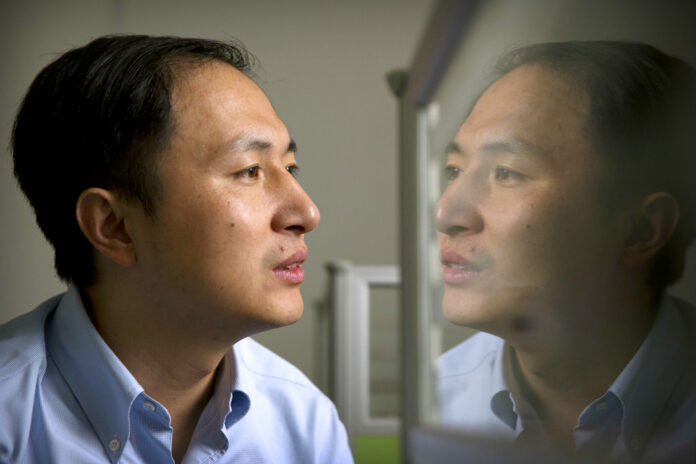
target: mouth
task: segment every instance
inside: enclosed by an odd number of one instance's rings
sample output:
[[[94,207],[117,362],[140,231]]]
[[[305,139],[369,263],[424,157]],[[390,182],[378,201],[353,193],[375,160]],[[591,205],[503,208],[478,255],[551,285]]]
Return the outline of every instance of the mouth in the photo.
[[[276,266],[272,271],[277,277],[286,282],[293,285],[300,285],[304,280],[304,270],[302,267],[302,263],[306,260],[308,252],[306,247],[296,252]]]
[[[449,249],[443,249],[440,254],[443,279],[444,283],[448,285],[461,285],[470,281],[480,275],[482,271],[480,267],[471,262],[453,250]]]

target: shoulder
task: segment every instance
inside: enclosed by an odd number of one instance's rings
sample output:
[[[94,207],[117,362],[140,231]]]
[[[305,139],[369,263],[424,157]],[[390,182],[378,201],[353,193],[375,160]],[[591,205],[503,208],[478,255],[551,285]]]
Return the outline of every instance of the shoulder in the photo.
[[[318,389],[298,368],[252,339],[247,338],[234,345],[238,376],[243,377],[240,387],[248,389],[251,405],[246,422],[248,430],[262,430],[267,440],[264,452],[269,454],[269,461],[285,460],[290,452],[293,456],[292,462],[325,463],[345,463],[352,462],[345,429],[331,400]],[[267,423],[273,423],[277,426],[268,430]],[[273,445],[268,445],[269,438]]]
[[[675,307],[679,313],[689,334],[693,334],[696,329],[696,307],[690,303],[684,300],[677,297],[672,296],[671,299]]]
[[[14,461],[15,459],[24,460],[32,449],[29,443],[31,430],[35,422],[33,415],[36,408],[36,402],[40,400],[39,386],[46,372],[47,358],[45,345],[44,328],[46,319],[55,308],[60,298],[60,296],[49,299],[32,311],[16,318],[0,327],[0,417],[11,417],[12,421],[0,421],[0,462]]]
[[[0,379],[4,379],[36,363],[45,363],[46,353],[44,331],[44,327],[47,316],[55,309],[62,295],[58,295],[46,301],[30,312],[17,317],[0,327]]]
[[[688,302],[675,297],[670,297],[670,309],[676,317],[668,327],[667,335],[662,339],[680,340],[679,351],[662,353],[658,350],[659,356],[656,363],[650,365],[643,377],[646,381],[641,383],[647,389],[644,393],[651,401],[662,386],[669,386],[664,399],[658,395],[660,412],[652,426],[652,432],[646,445],[644,462],[693,462],[696,451],[696,307]],[[646,401],[639,405],[640,410],[644,412]],[[671,382],[672,368],[677,379]]]
[[[686,382],[690,385],[689,389],[692,402],[696,406],[696,306],[684,300],[672,296],[673,305],[679,314],[679,323],[683,329],[683,335],[682,337],[683,343],[681,359],[681,364],[685,366],[682,380]],[[696,420],[696,413],[692,415]]]
[[[313,384],[297,367],[250,338],[246,338],[235,345],[235,359],[238,364],[237,371],[243,386],[248,389],[252,403],[256,402],[257,407],[261,409],[260,402],[272,408],[282,416],[282,420],[297,420],[302,421],[312,415],[323,415],[337,418],[334,406],[330,399]]]
[[[492,364],[503,343],[503,340],[493,335],[483,332],[479,332],[458,345],[452,348],[440,356],[437,360],[437,365],[438,377],[442,378],[447,377],[465,375],[474,371],[482,367],[488,363]]]
[[[675,297],[671,297],[673,306],[679,315],[679,323],[682,327],[683,331],[683,339],[685,344],[684,351],[686,354],[686,364],[688,364],[692,373],[695,378],[696,364],[696,306],[682,299]]]
[[[443,423],[479,433],[484,433],[499,434],[502,424],[493,413],[490,406],[492,397],[501,387],[499,380],[501,374],[503,340],[487,333],[480,332],[443,354],[437,361],[438,376],[437,387],[437,401],[440,408],[440,418]]]
[[[320,390],[295,366],[259,343],[249,337],[235,344],[235,350],[239,355],[235,357],[238,362],[242,363],[246,374],[255,379],[266,379],[281,383],[286,387],[295,388],[302,390],[306,390],[313,393],[321,394]]]

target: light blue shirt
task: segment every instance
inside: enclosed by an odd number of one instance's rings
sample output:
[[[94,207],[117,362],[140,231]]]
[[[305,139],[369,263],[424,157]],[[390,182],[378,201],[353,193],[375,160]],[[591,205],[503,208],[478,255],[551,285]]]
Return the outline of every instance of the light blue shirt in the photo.
[[[0,327],[0,463],[170,463],[172,432],[169,413],[162,405],[148,395],[98,334],[86,313],[76,287],[71,287],[68,292],[48,300],[33,311]],[[213,395],[202,413],[183,462],[190,463],[353,463],[345,431],[332,403],[296,368],[251,339],[243,339],[227,352],[217,377]]]
[[[696,308],[676,298],[665,297],[652,328],[637,352],[604,395],[587,406],[580,415],[574,431],[575,446],[579,453],[605,459],[612,462],[651,462],[696,463]],[[510,347],[499,338],[485,333],[479,333],[442,355],[437,361],[438,379],[438,399],[443,423],[477,434],[482,434],[506,441],[524,441],[530,437],[540,446],[550,445],[536,412],[521,394],[510,366]]]

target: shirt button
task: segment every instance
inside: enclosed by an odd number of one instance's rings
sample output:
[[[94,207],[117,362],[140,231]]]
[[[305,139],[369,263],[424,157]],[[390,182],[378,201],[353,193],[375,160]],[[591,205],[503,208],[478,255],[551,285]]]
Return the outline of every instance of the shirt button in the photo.
[[[142,406],[143,406],[144,409],[150,412],[154,411],[156,408],[154,404],[152,402],[148,401],[144,401]]]
[[[120,441],[116,438],[113,438],[109,443],[108,445],[110,450],[113,452],[115,452],[119,450],[121,445]]]

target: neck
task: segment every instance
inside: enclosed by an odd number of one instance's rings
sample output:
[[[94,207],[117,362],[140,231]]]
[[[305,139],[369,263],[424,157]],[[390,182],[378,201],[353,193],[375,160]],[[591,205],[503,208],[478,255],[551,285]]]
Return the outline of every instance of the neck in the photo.
[[[556,331],[550,330],[551,324],[543,324],[545,334],[526,334],[508,339],[513,349],[513,371],[525,396],[535,409],[551,438],[562,445],[572,445],[573,429],[582,410],[593,401],[605,393],[634,355],[646,337],[654,320],[655,306],[651,291],[631,292],[618,298],[607,299],[603,302],[593,301],[591,307],[576,308],[572,313],[582,315],[563,321],[556,321]]]
[[[141,385],[146,393],[165,407],[170,414],[173,431],[172,454],[177,463],[183,458],[201,413],[212,396],[217,369],[230,346],[237,341],[232,339],[218,340],[210,336],[201,336],[195,332],[196,327],[178,325],[173,309],[160,307],[150,299],[123,290],[128,286],[115,286],[119,291],[101,283],[83,291],[82,296],[93,324],[108,346]]]

